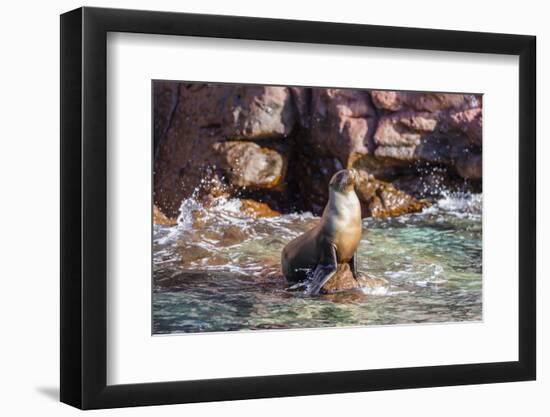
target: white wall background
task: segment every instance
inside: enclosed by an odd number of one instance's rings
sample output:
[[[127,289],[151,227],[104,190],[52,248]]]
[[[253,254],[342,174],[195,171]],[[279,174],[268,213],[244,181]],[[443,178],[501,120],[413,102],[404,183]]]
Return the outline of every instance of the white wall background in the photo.
[[[0,305],[0,409],[2,415],[75,415],[78,411],[58,402],[59,270],[59,14],[82,5],[78,1],[62,0],[53,4],[45,2],[7,2],[3,5],[1,23],[0,107],[1,135],[0,189],[2,193],[0,278],[3,284]],[[519,415],[544,416],[550,412],[547,396],[550,391],[550,327],[546,321],[550,316],[550,285],[546,279],[550,268],[542,263],[550,247],[550,222],[540,214],[550,209],[550,192],[542,192],[550,177],[550,168],[541,166],[550,149],[542,140],[549,132],[542,117],[550,96],[549,84],[541,74],[549,69],[550,49],[550,31],[543,2],[528,0],[520,2],[486,2],[463,0],[456,2],[394,0],[390,2],[354,2],[346,0],[324,4],[310,1],[282,0],[263,2],[255,0],[204,0],[186,3],[174,0],[144,0],[98,1],[88,0],[86,5],[221,14],[227,14],[465,30],[533,34],[538,36],[538,126],[539,210],[538,361],[538,381],[534,382],[291,398],[99,411],[93,415],[220,415],[296,415],[300,412],[322,416],[349,413],[377,415],[438,416],[490,415],[511,416]]]

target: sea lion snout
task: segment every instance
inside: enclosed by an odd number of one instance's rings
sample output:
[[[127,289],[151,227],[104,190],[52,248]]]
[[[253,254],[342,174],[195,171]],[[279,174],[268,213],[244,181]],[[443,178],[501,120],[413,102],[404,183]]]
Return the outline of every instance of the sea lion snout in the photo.
[[[356,170],[352,168],[341,170],[334,174],[330,181],[330,187],[337,191],[341,191],[344,192],[353,190],[358,182],[359,176]]]
[[[350,171],[350,178],[355,186],[357,184],[359,180],[359,175],[357,171],[353,168],[351,168],[347,170]]]

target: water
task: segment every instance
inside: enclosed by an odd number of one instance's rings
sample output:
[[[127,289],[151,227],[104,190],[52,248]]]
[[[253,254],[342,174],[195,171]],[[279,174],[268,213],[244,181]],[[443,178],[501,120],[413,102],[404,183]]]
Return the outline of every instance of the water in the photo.
[[[450,194],[422,213],[384,219],[364,219],[362,239],[358,251],[358,269],[369,276],[385,278],[389,285],[371,289],[310,297],[300,292],[290,292],[280,270],[280,253],[286,243],[317,223],[319,219],[309,214],[288,214],[275,218],[252,219],[241,215],[239,200],[218,200],[215,206],[206,209],[192,199],[184,201],[177,227],[154,226],[153,239],[153,334],[232,331],[239,330],[304,328],[474,321],[482,320],[482,238],[481,195]]]

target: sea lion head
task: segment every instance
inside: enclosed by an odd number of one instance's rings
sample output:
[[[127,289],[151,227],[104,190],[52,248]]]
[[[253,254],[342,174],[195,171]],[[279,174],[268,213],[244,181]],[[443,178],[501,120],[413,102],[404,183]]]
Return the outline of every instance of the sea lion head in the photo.
[[[353,191],[357,182],[359,177],[357,172],[354,168],[347,169],[341,170],[335,173],[331,179],[329,185],[329,189],[336,191],[343,192],[348,192]]]

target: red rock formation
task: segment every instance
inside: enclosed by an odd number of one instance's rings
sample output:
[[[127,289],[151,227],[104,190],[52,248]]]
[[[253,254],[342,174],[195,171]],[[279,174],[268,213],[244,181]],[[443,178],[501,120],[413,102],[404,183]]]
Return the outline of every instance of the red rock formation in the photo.
[[[459,111],[455,111],[448,114],[447,121],[451,129],[462,131],[469,138],[471,145],[482,147],[482,109],[478,107]]]
[[[443,93],[400,92],[392,91],[382,91],[372,90],[371,95],[375,106],[381,109],[393,111],[404,110],[412,110],[424,112],[434,112],[442,110],[455,109],[463,109],[477,107],[481,105],[480,96],[469,94]]]
[[[291,103],[290,91],[287,87],[241,86],[232,86],[227,93],[222,111],[222,123],[226,138],[253,139],[284,137],[288,136],[292,130],[295,120],[295,115]]]
[[[317,153],[321,155],[336,156],[343,166],[351,166],[355,160],[369,153],[376,122],[376,116],[368,92],[364,90],[359,90],[323,88],[313,89],[311,127],[311,142]]]
[[[233,139],[240,138],[260,140],[267,138],[284,139],[292,129],[294,119],[289,90],[284,87],[270,87],[180,83],[179,95],[170,123],[156,153],[154,182],[155,192],[155,202],[164,213],[171,217],[176,217],[181,201],[197,192],[207,194],[209,190],[204,178],[221,180],[225,176],[236,182],[228,185],[241,186],[256,186],[262,188],[272,188],[283,182],[286,166],[284,146],[277,149],[271,149],[252,143],[228,142]]]
[[[396,215],[420,210],[427,203],[415,197],[424,196],[426,189],[448,184],[463,184],[465,179],[480,185],[482,161],[482,100],[480,95],[465,94],[376,91],[346,89],[161,82],[154,82],[154,132],[155,144],[154,201],[159,210],[170,218],[176,217],[182,199],[192,196],[210,201],[217,196],[238,196],[265,203],[278,210],[297,209],[320,213],[328,198],[328,182],[336,170],[352,166],[361,172],[363,180],[358,190],[365,216],[381,216]]]
[[[157,149],[159,143],[165,135],[170,124],[173,113],[178,101],[179,88],[177,83],[171,82],[157,81],[153,90],[154,96],[154,103],[153,107],[154,111],[154,141],[155,149]]]
[[[471,107],[481,105],[481,96],[461,94],[417,93],[406,93],[387,91],[372,91],[373,101],[384,113],[381,117],[374,135],[376,148],[374,153],[376,157],[385,161],[387,166],[402,166],[402,161],[418,164],[427,163],[442,164],[466,179],[481,179],[481,153],[482,111],[481,107]]]

